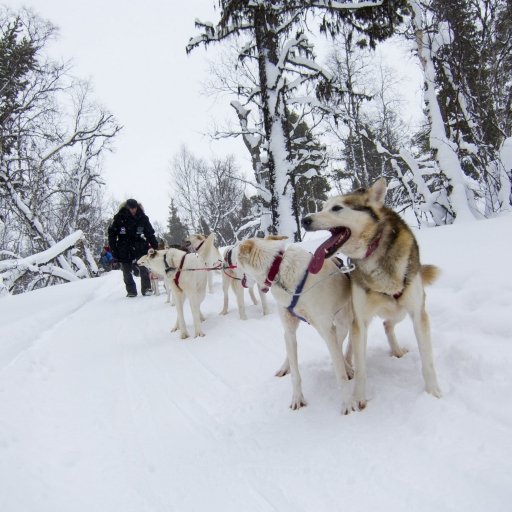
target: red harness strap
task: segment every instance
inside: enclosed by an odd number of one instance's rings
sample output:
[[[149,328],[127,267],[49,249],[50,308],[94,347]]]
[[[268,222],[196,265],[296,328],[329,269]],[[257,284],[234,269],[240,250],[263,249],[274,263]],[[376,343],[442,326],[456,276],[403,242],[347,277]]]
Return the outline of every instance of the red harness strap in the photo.
[[[224,256],[224,260],[226,264],[228,265],[223,267],[224,274],[230,278],[235,280],[239,280],[244,288],[248,288],[247,279],[245,272],[241,279],[234,276],[226,272],[226,269],[234,269],[238,267],[232,263],[232,254],[233,246],[226,251],[226,252]]]
[[[185,253],[182,258],[178,267],[175,275],[173,281],[180,291],[182,291],[182,290],[179,285],[179,279],[184,262],[186,257],[188,253]]]
[[[281,250],[276,256],[270,268],[264,283],[264,287],[260,288],[262,292],[267,293],[271,286],[272,286],[273,282],[279,271],[280,266],[285,252]]]

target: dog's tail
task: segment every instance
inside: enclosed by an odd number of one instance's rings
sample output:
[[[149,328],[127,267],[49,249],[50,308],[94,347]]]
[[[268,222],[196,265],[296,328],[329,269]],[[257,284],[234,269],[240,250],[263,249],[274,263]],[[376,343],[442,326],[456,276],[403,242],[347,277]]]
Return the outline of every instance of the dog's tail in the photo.
[[[430,285],[439,277],[440,273],[440,269],[433,265],[422,265],[420,270],[421,274],[421,278],[424,285]]]

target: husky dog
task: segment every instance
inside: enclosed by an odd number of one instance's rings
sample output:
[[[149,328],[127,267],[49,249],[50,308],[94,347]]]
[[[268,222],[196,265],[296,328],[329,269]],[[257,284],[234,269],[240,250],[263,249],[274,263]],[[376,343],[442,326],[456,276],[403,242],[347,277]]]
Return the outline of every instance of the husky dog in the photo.
[[[228,313],[229,297],[229,287],[233,290],[236,298],[240,320],[247,320],[244,297],[244,288],[247,288],[251,299],[254,305],[259,304],[254,293],[254,280],[238,268],[236,256],[235,246],[225,247],[223,259],[224,263],[222,279],[223,296],[224,302],[220,315],[225,315]],[[265,293],[258,287],[259,294],[262,306],[263,316],[269,312]]]
[[[207,237],[202,234],[192,234],[184,239],[184,247],[187,252],[197,252],[202,246],[204,244]],[[209,259],[207,263],[209,267],[211,267],[223,261],[220,252],[216,246],[213,246],[210,255]],[[213,272],[208,272],[207,276],[208,284],[208,289],[209,293],[213,293]]]
[[[201,327],[201,322],[204,318],[200,310],[200,305],[205,298],[207,277],[207,273],[204,269],[208,267],[208,263],[212,258],[214,236],[213,232],[205,241],[201,248],[195,253],[189,253],[176,249],[158,250],[150,249],[147,255],[140,258],[136,264],[144,266],[156,274],[163,275],[166,283],[170,288],[176,303],[177,317],[176,323],[172,331],[180,330],[182,340],[189,336],[185,322],[183,308],[185,298],[189,300],[194,323],[195,337],[204,336]]]
[[[430,333],[429,319],[426,311],[424,286],[432,283],[438,275],[437,267],[420,264],[419,249],[414,235],[399,215],[383,205],[387,187],[385,178],[380,178],[367,190],[361,189],[351,193],[329,199],[321,212],[309,215],[302,220],[302,224],[308,231],[329,230],[332,236],[316,250],[310,270],[315,272],[320,270],[325,258],[330,258],[339,249],[350,258],[355,268],[351,274],[352,302],[354,317],[351,332],[355,361],[355,382],[353,402],[360,410],[366,408],[366,365],[365,358],[367,339],[367,328],[372,318],[378,315],[384,319],[384,326],[392,354],[400,358],[406,351],[398,345],[393,327],[408,314],[412,320],[421,358],[423,376],[427,392],[437,397],[441,397],[433,361]]]
[[[312,274],[307,271],[312,255],[298,246],[291,245],[284,251],[284,241],[253,238],[240,243],[234,250],[237,258],[239,268],[254,278],[263,289],[270,288],[278,306],[279,314],[284,330],[287,358],[275,375],[281,377],[291,371],[293,393],[290,407],[296,410],[306,405],[301,386],[301,379],[298,366],[296,331],[301,320],[308,321],[325,340],[333,362],[338,383],[341,389],[342,413],[347,415],[352,408],[348,386],[348,377],[342,350],[342,342],[348,331],[352,321],[350,294],[350,281],[344,274],[340,273],[334,262],[328,260],[317,274]]]

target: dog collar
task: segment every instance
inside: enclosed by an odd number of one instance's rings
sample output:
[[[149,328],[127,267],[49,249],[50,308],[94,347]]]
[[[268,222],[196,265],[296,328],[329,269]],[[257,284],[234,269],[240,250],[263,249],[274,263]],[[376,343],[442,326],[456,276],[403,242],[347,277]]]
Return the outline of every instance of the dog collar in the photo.
[[[284,254],[284,250],[280,250],[274,259],[265,280],[264,285],[261,289],[262,293],[267,293],[272,285],[276,276],[277,276]]]

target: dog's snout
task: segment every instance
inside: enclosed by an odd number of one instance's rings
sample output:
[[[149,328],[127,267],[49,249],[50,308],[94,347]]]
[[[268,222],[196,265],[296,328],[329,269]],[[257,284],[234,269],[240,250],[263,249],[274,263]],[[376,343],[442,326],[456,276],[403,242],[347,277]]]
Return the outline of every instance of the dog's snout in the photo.
[[[313,218],[310,216],[306,216],[308,217],[304,217],[301,222],[302,226],[307,229],[311,226],[313,222]]]

